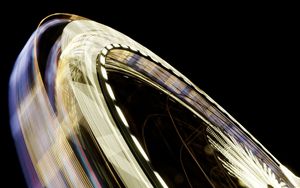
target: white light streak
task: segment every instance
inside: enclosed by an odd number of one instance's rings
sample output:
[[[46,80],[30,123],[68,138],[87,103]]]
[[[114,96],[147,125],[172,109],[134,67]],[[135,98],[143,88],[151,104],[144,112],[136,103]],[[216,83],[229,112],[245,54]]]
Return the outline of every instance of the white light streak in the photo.
[[[133,47],[130,47],[131,50],[135,52],[137,52],[137,49]]]
[[[108,78],[106,70],[102,65],[101,67],[100,70],[101,68],[101,73],[104,79],[107,80]]]
[[[105,47],[102,51],[102,53],[103,55],[107,55],[108,51]]]
[[[132,138],[135,144],[142,155],[145,159],[145,160],[149,162],[150,161],[147,155],[144,150],[135,136],[131,135]]]
[[[129,127],[128,123],[123,113],[119,107],[115,105],[115,107],[119,116],[121,119],[123,123],[126,127]]]
[[[127,45],[121,44],[121,47],[126,48],[126,49],[129,48]]]
[[[114,44],[112,45],[116,48],[119,48],[121,46],[118,44]]]
[[[105,47],[109,50],[113,48],[114,47],[110,44]]]
[[[102,54],[100,57],[100,63],[104,65],[105,63],[105,58]]]
[[[115,97],[113,91],[111,87],[108,83],[106,83],[106,87],[110,97],[111,97],[112,100],[115,100]]]
[[[227,135],[218,128],[213,126],[212,129],[208,128],[207,130],[209,134],[208,139],[212,147],[219,151],[220,153],[225,159],[221,157],[219,159],[223,165],[228,171],[232,175],[239,179],[239,181],[247,187],[266,187],[270,185],[275,188],[281,188],[286,187],[284,182],[279,181],[270,167],[260,159],[255,156],[249,148],[239,142],[231,135]]]
[[[146,52],[140,51],[141,54],[146,57],[147,56],[149,55],[145,53]]]
[[[154,173],[157,178],[164,188],[168,188],[167,184],[165,182],[162,178],[158,173],[159,172],[154,171]]]

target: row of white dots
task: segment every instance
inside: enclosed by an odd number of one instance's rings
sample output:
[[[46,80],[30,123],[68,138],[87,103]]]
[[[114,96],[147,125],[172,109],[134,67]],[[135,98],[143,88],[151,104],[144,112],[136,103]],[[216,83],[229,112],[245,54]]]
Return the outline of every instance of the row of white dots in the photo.
[[[111,44],[109,45],[108,45],[104,48],[103,49],[100,54],[100,59],[99,57],[100,62],[103,66],[100,67],[101,73],[103,78],[107,81],[108,79],[107,72],[104,66],[106,62],[105,61],[105,57],[108,53],[108,51],[113,49],[116,48],[130,49],[131,51],[139,53],[146,57],[150,57],[153,61],[160,64],[160,65],[162,64],[155,60],[142,51],[140,51],[136,49],[123,44]],[[144,159],[148,162],[150,162],[150,161],[146,153],[142,147],[139,142],[134,135],[130,134],[132,139],[139,151],[142,155]],[[116,104],[115,106],[116,110],[121,120],[126,127],[129,128],[129,125],[121,109]],[[116,99],[114,95],[113,91],[110,85],[106,82],[105,81],[106,88],[110,97],[114,102]],[[165,182],[158,173],[159,172],[153,171],[158,180],[164,188],[166,188],[168,187]]]

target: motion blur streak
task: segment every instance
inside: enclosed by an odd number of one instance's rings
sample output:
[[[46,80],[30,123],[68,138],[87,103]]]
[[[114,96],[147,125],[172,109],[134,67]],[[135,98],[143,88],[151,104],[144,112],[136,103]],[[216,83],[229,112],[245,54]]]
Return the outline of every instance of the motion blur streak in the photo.
[[[54,14],[44,19],[30,38],[18,58],[11,76],[9,96],[11,121],[11,128],[26,181],[29,187],[178,187],[205,185],[212,187],[300,187],[300,179],[285,167],[231,116],[205,93],[169,64],[152,52],[128,37],[109,27],[79,16],[68,14]],[[127,93],[113,81],[121,75],[120,83],[127,81],[133,87],[149,89],[149,96],[161,101],[149,102],[147,98],[141,100],[138,110],[132,111],[124,105],[131,102],[129,96],[124,103],[121,97]],[[151,131],[145,133],[147,123],[152,121],[153,117],[157,118],[150,127]],[[156,106],[163,107],[163,115],[155,113]],[[141,125],[135,122],[144,114],[146,118]],[[143,109],[147,104],[152,114],[145,115],[148,109]],[[160,152],[171,156],[167,160]],[[163,142],[157,145],[161,135]],[[133,90],[128,93],[138,92],[139,89]],[[151,133],[155,135],[154,139],[150,139]],[[138,96],[132,101],[139,100]],[[159,134],[155,132],[157,127]],[[159,150],[160,145],[163,150]],[[170,165],[171,161],[176,161]]]
[[[92,175],[85,173],[77,158],[72,150],[68,140],[68,136],[63,129],[62,125],[66,120],[59,120],[52,108],[39,70],[39,63],[37,59],[38,50],[36,46],[40,36],[48,29],[57,25],[68,22],[68,20],[62,19],[59,20],[56,19],[43,23],[32,36],[18,58],[14,70],[11,77],[10,86],[10,100],[12,119],[12,128],[14,137],[19,139],[17,142],[19,155],[22,162],[25,176],[29,187],[43,187],[46,185],[50,187],[58,187],[62,186],[71,187],[90,187],[100,185],[96,178],[87,178]],[[85,161],[86,168],[89,162]],[[49,59],[56,59],[54,56]],[[56,62],[51,62],[51,64],[56,64]]]

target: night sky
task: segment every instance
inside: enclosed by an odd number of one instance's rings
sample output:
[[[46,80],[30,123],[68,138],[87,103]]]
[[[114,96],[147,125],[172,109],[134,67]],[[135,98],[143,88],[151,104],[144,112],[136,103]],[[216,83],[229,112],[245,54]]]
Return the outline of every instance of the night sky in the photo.
[[[103,2],[93,3],[86,1],[66,1],[58,3],[50,3],[46,1],[38,3],[38,8],[34,8],[34,4],[21,5],[12,3],[6,7],[10,14],[1,12],[1,39],[0,64],[2,89],[1,102],[1,122],[0,129],[2,185],[7,183],[12,187],[25,187],[22,171],[19,164],[9,126],[8,102],[8,81],[15,59],[38,24],[40,20],[51,13],[62,12],[72,13],[86,17],[109,26],[127,35],[143,45],[164,59],[184,74],[209,95],[235,118],[275,156],[278,160],[300,176],[299,131],[299,93],[299,69],[296,63],[300,61],[296,54],[296,41],[295,24],[295,12],[280,5],[245,5],[215,4],[211,5],[174,3],[167,5],[144,3],[137,5],[125,3],[119,5],[115,2],[109,5]]]

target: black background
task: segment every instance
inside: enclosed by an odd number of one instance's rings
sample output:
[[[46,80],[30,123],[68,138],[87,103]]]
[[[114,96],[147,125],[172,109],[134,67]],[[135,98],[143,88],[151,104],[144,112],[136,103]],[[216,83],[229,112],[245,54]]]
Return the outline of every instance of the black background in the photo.
[[[1,45],[0,58],[2,91],[1,98],[1,123],[0,127],[1,135],[1,183],[11,185],[8,187],[24,187],[25,185],[10,131],[7,99],[8,81],[15,59],[42,18],[52,13],[63,12],[78,14],[109,26],[129,36],[160,56],[184,74],[207,93],[234,117],[272,153],[275,157],[298,175],[300,175],[299,132],[299,69],[297,65],[299,62],[298,51],[295,47],[300,45],[296,40],[296,12],[292,9],[293,5],[284,6],[280,4],[212,4],[208,5],[186,2],[164,4],[151,2],[139,2],[135,4],[127,2],[120,3],[115,1],[111,3],[104,2],[78,1],[55,1],[21,4],[13,1],[2,7],[1,18]]]

